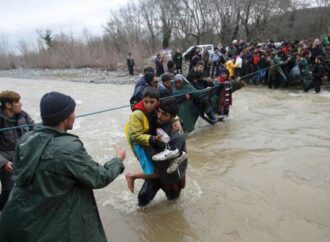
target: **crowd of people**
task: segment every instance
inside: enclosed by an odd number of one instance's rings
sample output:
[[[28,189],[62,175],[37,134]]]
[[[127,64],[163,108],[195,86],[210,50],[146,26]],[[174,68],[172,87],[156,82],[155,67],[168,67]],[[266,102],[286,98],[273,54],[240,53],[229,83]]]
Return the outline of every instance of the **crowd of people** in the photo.
[[[299,86],[307,93],[309,89],[314,88],[316,93],[320,92],[320,88],[322,81],[326,82],[329,76],[330,62],[330,36],[326,36],[322,40],[318,39],[306,39],[299,41],[287,41],[275,42],[271,40],[265,43],[247,43],[242,40],[238,41],[234,40],[230,45],[226,46],[219,44],[211,53],[208,49],[203,50],[197,46],[183,57],[181,52],[177,49],[172,58],[167,63],[167,72],[174,74],[182,74],[185,58],[189,63],[187,77],[192,76],[191,72],[195,72],[197,64],[203,62],[203,78],[207,80],[219,78],[220,74],[226,69],[229,73],[229,79],[232,80],[239,77],[247,83],[256,84],[262,84],[266,85],[270,88],[275,88],[293,86]],[[159,53],[155,61],[156,72],[156,76],[160,78],[165,72],[164,63],[164,59]]]

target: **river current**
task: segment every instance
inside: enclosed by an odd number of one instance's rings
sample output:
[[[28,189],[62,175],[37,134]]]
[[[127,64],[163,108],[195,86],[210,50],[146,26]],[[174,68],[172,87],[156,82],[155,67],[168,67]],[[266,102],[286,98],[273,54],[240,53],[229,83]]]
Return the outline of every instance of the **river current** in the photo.
[[[104,227],[109,241],[155,241],[159,242],[176,241],[291,241],[330,241],[330,92],[324,91],[317,95],[312,92],[306,94],[300,91],[286,90],[270,90],[264,87],[246,87],[234,93],[229,118],[213,127],[199,119],[195,131],[187,135],[187,147],[189,158],[186,187],[177,201],[169,202],[160,190],[153,202],[145,208],[138,208],[137,203],[137,193],[143,182],[137,182],[134,195],[129,192],[123,175],[119,176],[114,182],[105,188],[94,191]],[[21,94],[23,107],[35,120],[40,122],[39,103],[41,97],[44,93],[56,90],[72,96],[77,102],[76,115],[79,115],[126,105],[133,91],[134,85],[121,85],[88,83],[63,81],[9,78],[0,78],[0,90],[13,90]],[[79,135],[87,150],[97,162],[102,163],[114,156],[114,146],[124,146],[127,151],[126,172],[140,171],[138,163],[134,158],[126,143],[124,132],[124,126],[130,114],[129,107],[76,119],[72,133]]]

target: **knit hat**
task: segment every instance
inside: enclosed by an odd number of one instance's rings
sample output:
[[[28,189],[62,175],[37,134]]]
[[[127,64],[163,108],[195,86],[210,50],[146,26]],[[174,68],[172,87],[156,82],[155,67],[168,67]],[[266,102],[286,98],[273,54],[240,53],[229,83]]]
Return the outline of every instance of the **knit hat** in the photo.
[[[159,108],[163,110],[164,112],[168,113],[172,116],[176,116],[178,114],[179,110],[179,105],[175,97],[166,97],[166,98],[161,100],[160,103]]]
[[[74,111],[76,103],[75,102],[70,96],[57,92],[49,92],[44,95],[41,99],[40,104],[40,111],[43,124],[48,125],[56,125],[71,115]]]

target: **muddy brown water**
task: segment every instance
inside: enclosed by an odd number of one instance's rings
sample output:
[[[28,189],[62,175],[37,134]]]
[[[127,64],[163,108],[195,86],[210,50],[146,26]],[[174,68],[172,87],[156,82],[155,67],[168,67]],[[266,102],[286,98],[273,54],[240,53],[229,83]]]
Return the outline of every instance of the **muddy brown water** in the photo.
[[[249,87],[234,93],[234,102],[227,120],[212,127],[202,121],[197,122],[195,131],[187,136],[187,145],[189,157],[187,184],[180,198],[174,202],[169,202],[160,190],[154,201],[145,208],[138,208],[136,198],[137,192],[142,183],[137,181],[134,195],[128,191],[123,175],[119,176],[114,182],[105,188],[94,191],[105,230],[109,241],[275,241],[330,241],[330,92],[322,92],[319,96],[312,93],[305,94],[297,91],[269,90],[265,88]],[[90,84],[64,81],[0,78],[0,90],[14,90],[22,95],[23,109],[30,113],[36,121],[40,121],[39,114],[39,100],[44,93],[55,90],[71,95],[77,102],[76,114],[80,115],[119,106],[126,105],[133,90],[133,85]],[[79,135],[88,151],[98,162],[103,163],[114,155],[114,146],[124,146],[127,150],[126,171],[139,171],[139,167],[125,143],[124,126],[130,113],[128,108],[118,110],[77,119],[72,133]]]

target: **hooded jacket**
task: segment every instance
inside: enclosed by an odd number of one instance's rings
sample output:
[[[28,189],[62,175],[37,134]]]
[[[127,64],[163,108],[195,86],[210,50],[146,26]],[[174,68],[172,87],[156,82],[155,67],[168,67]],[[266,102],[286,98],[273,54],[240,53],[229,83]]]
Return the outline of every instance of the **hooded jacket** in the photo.
[[[132,107],[133,112],[130,117],[128,122],[125,127],[125,132],[128,144],[132,147],[132,143],[138,144],[142,146],[148,147],[154,143],[153,136],[156,132],[156,123],[157,119],[156,114],[156,109],[154,113],[147,113],[142,100],[133,106]]]
[[[15,185],[0,219],[0,242],[7,242],[11,241],[20,242],[80,241],[99,242],[106,241],[106,237],[103,229],[92,189],[105,187],[115,179],[124,169],[122,161],[118,158],[114,158],[102,166],[95,162],[87,153],[82,143],[77,136],[45,126],[37,125],[35,129],[22,137],[18,143],[15,152],[13,178]]]

